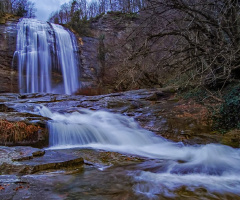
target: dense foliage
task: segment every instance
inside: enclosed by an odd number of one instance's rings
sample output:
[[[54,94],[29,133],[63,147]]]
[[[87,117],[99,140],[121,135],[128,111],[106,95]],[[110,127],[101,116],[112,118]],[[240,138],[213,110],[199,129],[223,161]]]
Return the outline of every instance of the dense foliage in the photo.
[[[214,128],[218,130],[222,130],[224,132],[228,130],[233,129],[235,128],[240,129],[240,114],[239,116],[240,110],[240,85],[237,85],[234,87],[229,88],[229,91],[224,95],[223,99],[224,101],[215,112],[213,116],[214,124]]]

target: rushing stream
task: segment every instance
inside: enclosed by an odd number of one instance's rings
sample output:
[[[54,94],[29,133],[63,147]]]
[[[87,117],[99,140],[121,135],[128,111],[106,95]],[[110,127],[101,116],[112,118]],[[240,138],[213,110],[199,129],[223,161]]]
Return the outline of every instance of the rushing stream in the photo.
[[[77,52],[77,44],[74,36],[71,32],[66,30],[62,26],[40,21],[33,19],[27,19],[23,18],[18,24],[17,47],[15,54],[18,60],[19,80],[20,93],[26,93],[45,92],[71,94],[77,90],[80,84],[78,79],[79,75]],[[61,81],[54,81],[52,77],[53,71],[60,73],[63,77]]]
[[[218,199],[227,195],[226,199],[231,199],[240,196],[240,150],[223,145],[215,144],[188,146],[181,143],[174,143],[140,127],[132,118],[118,114],[114,114],[106,111],[93,111],[86,109],[79,109],[78,105],[73,108],[78,111],[68,113],[62,108],[61,112],[53,112],[44,106],[30,101],[29,108],[24,98],[22,103],[10,105],[21,112],[29,112],[50,118],[48,124],[50,139],[48,151],[79,151],[83,150],[116,152],[126,155],[139,157],[139,162],[123,166],[106,167],[92,168],[87,166],[84,172],[70,175],[66,183],[67,174],[63,176],[63,180],[59,181],[62,177],[56,175],[56,182],[63,184],[57,189],[70,199],[107,199],[137,199],[158,199],[180,198],[176,193],[183,192],[192,193],[189,197],[202,197],[208,199]],[[79,78],[77,51],[77,47],[74,35],[61,26],[32,19],[22,19],[18,25],[17,49],[14,56],[18,58],[20,93],[57,93],[72,94],[80,87]],[[43,179],[42,184],[47,184],[46,174],[25,176],[39,181]],[[52,77],[63,77],[61,81],[56,80]],[[54,183],[54,175],[50,175],[50,179]],[[53,102],[61,105],[67,102]]]
[[[139,170],[129,171],[129,176],[133,177],[136,183],[132,186],[135,193],[146,195],[149,198],[154,198],[159,194],[166,196],[172,196],[174,191],[185,186],[188,190],[193,191],[198,188],[205,188],[208,192],[217,193],[231,193],[240,195],[240,150],[226,146],[214,144],[190,146],[186,146],[181,143],[175,143],[167,140],[139,127],[137,123],[131,118],[125,116],[104,111],[92,111],[84,109],[78,112],[61,114],[59,113],[53,113],[47,108],[43,106],[38,106],[37,111],[42,115],[53,119],[49,122],[50,140],[50,149],[85,148],[101,149],[140,156],[153,160],[150,166],[141,167],[140,164]]]

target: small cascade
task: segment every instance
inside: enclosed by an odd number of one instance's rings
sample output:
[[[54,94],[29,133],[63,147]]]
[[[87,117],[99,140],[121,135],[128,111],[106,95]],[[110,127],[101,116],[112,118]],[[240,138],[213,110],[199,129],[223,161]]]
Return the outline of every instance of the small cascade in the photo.
[[[71,94],[77,90],[80,84],[78,80],[79,76],[79,65],[77,57],[77,44],[74,36],[71,32],[66,30],[62,26],[39,21],[34,19],[27,19],[23,18],[18,24],[17,46],[15,54],[18,60],[19,80],[20,93],[34,93],[38,92],[57,93]],[[62,81],[53,81],[52,73],[54,72],[60,73],[62,77]]]
[[[78,112],[61,114],[56,112],[54,113],[44,106],[41,105],[36,108],[35,113],[53,119],[49,122],[50,144],[50,148],[55,149],[76,148],[74,147],[86,148],[103,149],[109,151],[114,151],[126,154],[133,154],[160,161],[154,163],[154,171],[138,171],[132,175],[139,184],[135,185],[134,189],[136,193],[145,194],[152,198],[157,194],[168,192],[185,186],[192,191],[192,188],[203,187],[212,192],[228,192],[240,194],[240,180],[239,176],[240,168],[240,150],[229,147],[224,145],[214,144],[191,146],[186,146],[181,143],[175,143],[167,140],[149,131],[143,129],[131,118],[125,116],[104,111],[93,111],[85,109],[79,109]]]
[[[152,132],[139,128],[139,126],[132,118],[128,118],[124,116],[115,114],[115,115],[109,112],[101,111],[95,112],[85,109],[81,109],[81,113],[76,112],[69,114],[52,113],[49,109],[43,106],[44,107],[39,108],[41,115],[53,119],[53,121],[49,122],[50,141],[50,145],[54,147],[59,147],[59,146],[64,148],[73,146],[97,144],[104,145],[113,145],[122,146],[126,145],[130,147],[136,147],[141,146],[147,144],[151,144],[158,143],[165,140],[159,137],[154,137],[154,134]]]

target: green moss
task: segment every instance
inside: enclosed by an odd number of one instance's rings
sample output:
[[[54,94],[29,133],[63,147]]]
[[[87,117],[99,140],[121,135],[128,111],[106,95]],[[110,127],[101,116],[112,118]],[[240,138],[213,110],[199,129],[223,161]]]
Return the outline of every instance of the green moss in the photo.
[[[225,93],[224,98],[223,96],[224,101],[213,114],[213,116],[214,128],[219,130],[224,133],[225,132],[228,130],[233,129],[235,128],[240,129],[240,84],[239,84],[231,88],[230,86],[230,90]]]

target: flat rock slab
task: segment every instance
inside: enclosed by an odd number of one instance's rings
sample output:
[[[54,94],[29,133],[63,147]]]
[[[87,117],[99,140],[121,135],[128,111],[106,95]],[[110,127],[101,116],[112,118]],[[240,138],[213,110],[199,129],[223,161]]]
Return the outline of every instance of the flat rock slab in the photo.
[[[53,176],[46,177],[36,176],[34,177],[30,175],[20,177],[15,175],[0,175],[0,199],[9,200],[13,200],[34,199],[57,199],[55,200],[63,199],[62,197],[54,192],[54,185],[57,185],[58,180],[59,181],[57,177],[51,177]],[[67,180],[67,177],[65,177],[65,180]]]
[[[81,166],[84,162],[82,157],[72,154],[67,154],[63,152],[50,150],[44,151],[46,150],[29,147],[0,147],[0,157],[1,155],[0,164],[0,175],[11,174],[30,174],[35,173],[40,171],[53,169],[54,170],[64,168],[69,168],[77,166]]]
[[[61,152],[58,151],[46,150],[44,156],[35,158],[30,160],[23,161],[20,163],[26,166],[19,172],[22,174],[28,174],[35,173],[40,171],[49,170],[55,170],[63,168],[70,168],[78,166],[80,166],[85,163],[84,162],[83,158],[70,154],[68,154]]]

